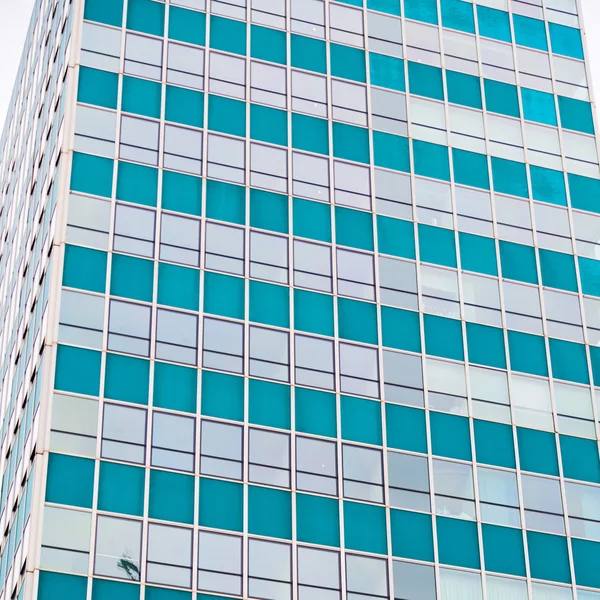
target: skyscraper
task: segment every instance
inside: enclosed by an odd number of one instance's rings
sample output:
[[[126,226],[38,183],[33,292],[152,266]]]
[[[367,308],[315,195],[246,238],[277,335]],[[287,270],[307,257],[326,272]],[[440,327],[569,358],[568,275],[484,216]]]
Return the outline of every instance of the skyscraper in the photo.
[[[38,0],[0,148],[0,415],[1,419],[0,600],[600,600],[600,167],[577,0],[70,0]]]

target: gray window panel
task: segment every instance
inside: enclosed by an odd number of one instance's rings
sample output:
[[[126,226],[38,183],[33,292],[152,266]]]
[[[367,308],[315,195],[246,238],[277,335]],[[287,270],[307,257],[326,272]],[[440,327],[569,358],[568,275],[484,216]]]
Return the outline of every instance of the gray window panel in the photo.
[[[192,547],[192,529],[168,526],[151,523],[148,526],[148,547],[146,579],[148,582],[187,588],[191,587]]]
[[[309,35],[315,37],[325,38],[325,3],[321,0],[291,0],[291,30],[295,32]]]
[[[375,52],[394,56],[399,58],[403,58],[402,35],[402,23],[400,18],[369,11],[367,14],[368,22],[369,44],[369,50]]]
[[[453,318],[460,318],[460,310],[458,288],[458,277],[456,272],[443,269],[429,265],[421,265],[421,286],[423,298],[424,311]]]
[[[401,453],[388,451],[387,456],[390,493],[390,505],[397,507],[412,510],[427,511],[431,510],[429,491],[429,472],[427,458]]]
[[[202,164],[203,136],[202,132],[171,125],[165,125],[164,136],[164,151],[163,164],[164,168],[181,171],[197,175],[202,175]]]
[[[141,540],[142,534],[142,522],[99,515],[97,521],[94,574],[136,581],[140,581]]]
[[[332,495],[337,495],[337,445],[333,442],[303,437],[296,437],[296,489]]]
[[[338,294],[368,300],[375,301],[375,287],[374,264],[373,255],[351,251],[344,250],[337,248],[337,276]]]
[[[493,236],[491,201],[489,193],[455,186],[455,199],[458,216],[458,229],[472,233]]]
[[[377,350],[365,347],[341,343],[339,344],[340,360],[341,390],[344,393],[356,394],[373,397],[379,397],[378,370],[378,363]]]
[[[297,384],[333,390],[335,389],[334,366],[334,341],[295,334],[295,366],[296,364],[295,376]]]
[[[436,496],[436,510],[437,514],[462,518],[475,519],[475,508],[472,466],[464,464],[435,459],[433,464],[434,489]]]
[[[111,300],[109,307],[108,340],[108,349],[143,356],[149,356],[150,350],[150,340],[151,306]]]
[[[363,598],[363,594],[369,597],[378,597],[387,598],[389,593],[387,566],[387,561],[383,559],[373,558],[349,554],[346,554],[346,581],[349,600]]]
[[[384,350],[383,355],[384,379],[385,399],[391,402],[413,406],[424,406],[423,387],[422,362],[421,357],[397,352],[393,352]]]
[[[381,89],[374,87],[370,87],[372,118],[373,128],[390,133],[408,136],[408,131],[407,118],[406,95],[399,93]]]
[[[101,457],[143,464],[145,460],[146,426],[146,410],[106,403],[104,409]]]
[[[344,444],[342,448],[344,497],[375,502],[383,502],[383,478],[382,451]]]
[[[249,429],[249,478],[251,482],[290,488],[290,435],[255,429]]]
[[[502,322],[500,308],[499,288],[497,279],[474,275],[463,272],[461,276],[463,285],[464,307],[464,312],[466,320],[474,322],[498,327],[502,327]]]
[[[379,272],[380,300],[382,304],[387,304],[393,306],[414,310],[418,310],[416,264],[412,262],[379,256]]]
[[[154,411],[153,416],[152,443],[151,465],[155,466],[192,472],[194,471],[195,425],[195,419],[191,417],[185,417]]]
[[[122,31],[97,24],[87,23],[83,23],[82,31],[81,64],[86,66],[110,71],[119,73],[120,68],[121,42]]]
[[[327,79],[323,76],[292,70],[291,75],[292,105],[292,110],[296,112],[302,112],[325,118],[327,117]]]
[[[130,33],[126,33],[125,56],[125,65],[124,69],[125,73],[139,76],[151,79],[160,80],[162,77],[162,68],[163,42],[160,40]]]
[[[258,327],[251,326],[250,329],[249,351],[250,355],[250,375],[260,377],[282,381],[289,381],[289,333],[285,332]]]
[[[287,193],[287,150],[263,145],[262,144],[250,143],[250,185],[261,188],[283,193]]]
[[[192,266],[197,267],[200,263],[200,232],[201,224],[200,220],[181,217],[162,212],[161,222],[160,259]]]
[[[213,134],[208,134],[208,176],[212,178],[219,179],[241,184],[245,184],[245,142],[242,140],[225,137]]]
[[[495,199],[496,219],[497,217],[499,237],[507,239],[519,243],[532,244],[532,229],[531,216],[529,202],[503,196],[496,194]]]
[[[82,244],[105,250],[108,249],[108,232],[110,227],[111,209],[110,201],[73,194],[69,196],[66,242],[78,245]]]
[[[394,595],[395,600],[436,600],[435,577],[434,567],[428,565],[397,561],[393,561],[393,573]]]
[[[254,278],[281,283],[288,283],[288,238],[266,234],[255,231],[250,231],[250,276]]]
[[[250,81],[251,85],[250,96],[251,101],[269,105],[283,109],[287,108],[287,74],[285,68],[253,61],[251,61],[250,70]]]
[[[157,309],[157,321],[156,358],[193,365],[197,364],[198,332],[198,316],[164,309]]]
[[[168,47],[167,70],[167,82],[171,84],[179,85],[200,90],[204,90],[204,49],[191,47],[169,42]]]
[[[542,232],[562,237],[569,238],[568,243],[570,244],[571,231],[567,209],[536,202],[533,205],[536,223],[536,228],[538,232]]]
[[[297,551],[299,596],[299,600],[334,600],[340,598],[340,556],[338,552],[329,551],[299,546]]]
[[[366,104],[367,106],[366,90],[365,86],[355,84],[336,80],[332,80],[332,103],[333,119],[340,121],[344,121],[363,126],[367,126]]]
[[[244,328],[242,324],[219,320],[204,317],[203,362],[204,367],[239,373],[243,373],[243,350]]]
[[[298,240],[294,240],[294,285],[298,287],[304,287],[319,291],[332,292],[332,284],[331,247],[324,245],[306,242]]]
[[[276,543],[253,539],[249,539],[248,544],[248,555],[249,597],[282,600],[289,600],[291,596],[291,546],[287,544]]]
[[[600,488],[587,485],[566,482],[566,490],[567,504],[571,534],[575,536],[591,540],[600,541]]]
[[[246,63],[245,59],[226,55],[215,52],[210,52],[209,61],[209,71],[210,75],[209,84],[209,92],[231,96],[241,99],[245,99],[246,73]]]
[[[243,432],[242,427],[233,425],[203,420],[201,428],[201,455],[200,472],[205,475],[213,475],[226,478],[242,480]]]
[[[121,120],[120,143],[119,155],[122,159],[145,163],[151,165],[158,165],[159,130],[160,126],[158,122],[126,116],[122,116]]]
[[[329,166],[328,159],[313,156],[296,152],[292,152],[293,178],[293,194],[328,202],[330,197],[329,192]]]
[[[581,325],[581,314],[578,296],[553,290],[543,289],[545,315],[548,320],[558,321],[575,325]]]
[[[152,258],[154,254],[155,224],[156,215],[155,211],[130,206],[123,204],[117,203],[115,214],[115,226],[113,246],[113,250]]]
[[[369,168],[338,161],[334,161],[334,179],[335,183],[334,198],[336,204],[367,210],[371,210],[371,197],[370,174]]]
[[[329,4],[330,18],[329,25],[330,39],[335,42],[364,47],[364,36],[363,15],[362,10],[338,4]]]
[[[239,19],[246,19],[246,4],[245,0],[229,0],[225,1],[215,0],[211,0],[211,13]]]
[[[522,475],[521,479],[526,525],[527,529],[539,529],[553,533],[564,533],[563,509],[559,481],[547,478],[528,475]]]
[[[244,275],[244,243],[245,233],[244,229],[237,228],[213,223],[207,223],[206,228],[206,247],[205,268],[237,275]]]
[[[198,541],[199,550],[198,569],[198,589],[205,591],[237,595],[241,595],[242,591],[242,538],[237,536],[225,535],[200,531]]]
[[[285,17],[286,15],[286,0],[251,0],[251,18],[252,22],[257,23],[276,28],[285,29],[286,25]]]
[[[53,394],[52,408],[51,427],[50,450],[57,452],[69,453],[92,457],[96,456],[96,444],[98,425],[98,401],[81,397]]]
[[[61,296],[59,327],[59,341],[63,343],[81,345],[99,349],[102,347],[102,334],[104,318],[104,297],[78,292],[63,290]]]
[[[114,145],[116,137],[116,113],[111,111],[103,110],[82,105],[78,105],[76,113],[75,132],[74,149],[79,152],[106,156],[112,159],[114,156]]]
[[[503,281],[503,288],[507,327],[510,329],[522,330],[536,334],[542,334],[541,311],[539,297],[539,288],[506,281]]]
[[[375,169],[376,212],[382,214],[408,219],[413,219],[410,177],[399,173],[395,173],[379,169]]]
[[[488,468],[478,467],[477,471],[480,502],[481,517],[483,521],[508,526],[521,527],[521,521],[518,508],[519,506],[516,473]]]

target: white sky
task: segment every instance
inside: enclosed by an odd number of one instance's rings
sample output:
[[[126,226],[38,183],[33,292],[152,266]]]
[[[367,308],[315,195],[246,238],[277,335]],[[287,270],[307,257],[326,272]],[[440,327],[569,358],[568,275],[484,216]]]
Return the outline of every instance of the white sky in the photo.
[[[2,61],[0,76],[0,133],[1,133],[11,96],[14,79],[16,75],[32,8],[35,0],[0,0],[0,54]],[[600,0],[582,0],[588,51],[592,73],[592,82],[595,98],[600,98]]]

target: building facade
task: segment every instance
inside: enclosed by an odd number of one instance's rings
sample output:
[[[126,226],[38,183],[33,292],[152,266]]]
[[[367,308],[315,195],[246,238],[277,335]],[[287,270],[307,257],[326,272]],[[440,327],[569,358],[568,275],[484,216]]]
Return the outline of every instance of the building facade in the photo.
[[[600,600],[600,174],[580,8],[576,0],[53,0],[37,0],[3,140],[0,162],[0,436],[0,600]]]

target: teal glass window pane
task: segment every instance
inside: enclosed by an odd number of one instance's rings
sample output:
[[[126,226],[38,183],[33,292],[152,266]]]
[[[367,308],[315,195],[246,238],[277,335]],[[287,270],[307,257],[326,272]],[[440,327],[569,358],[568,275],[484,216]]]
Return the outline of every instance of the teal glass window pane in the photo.
[[[107,398],[144,405],[148,405],[150,361],[146,360],[117,354],[107,353],[106,358],[106,369],[104,387],[104,394]]]
[[[370,75],[370,79],[371,85],[378,86],[398,91],[405,91],[406,88],[405,81],[404,60],[398,58],[372,52],[369,53]]]
[[[478,569],[480,568],[479,547],[477,528],[477,524],[473,522],[437,516],[436,520],[438,549],[440,563],[454,566]]]
[[[381,406],[380,402],[348,396],[341,396],[341,418],[342,438],[346,440],[382,446]]]
[[[214,479],[200,478],[199,507],[199,526],[242,532],[243,528],[243,485],[237,483]]]
[[[88,459],[53,453],[49,453],[47,475],[45,501],[48,502],[86,508],[92,508],[94,492],[94,481],[95,461]]]
[[[428,225],[420,224],[418,226],[419,248],[421,261],[457,268],[454,231]]]
[[[339,503],[337,499],[328,498],[296,493],[296,514],[297,536],[298,541],[336,547],[340,547],[339,516]]]
[[[595,346],[589,346],[590,357],[591,365],[593,380],[595,386],[600,386],[600,348]]]
[[[206,13],[189,10],[175,6],[171,6],[169,12],[169,38],[196,45],[204,46],[206,42]]]
[[[151,0],[128,0],[127,21],[127,28],[157,36],[164,36],[165,9],[165,5]]]
[[[140,596],[140,586],[137,584],[99,579],[96,578],[92,580],[92,600],[113,600],[117,598],[120,600],[138,600]]]
[[[516,468],[512,427],[508,425],[482,420],[475,419],[474,422],[474,431],[476,458],[477,462],[512,469]]]
[[[600,297],[600,261],[595,260],[579,256],[578,259],[582,289],[582,293]]]
[[[516,529],[486,524],[482,524],[482,531],[484,556],[486,571],[490,571],[505,574],[525,577],[526,573],[523,540],[523,535],[521,529]]]
[[[567,206],[567,201],[565,181],[563,172],[549,169],[533,165],[529,165],[532,190],[532,196],[534,200],[546,202],[562,206]]]
[[[579,29],[570,27],[552,22],[548,22],[549,28],[550,41],[553,53],[571,57],[582,60],[584,59],[582,40]]]
[[[386,443],[388,447],[415,452],[427,453],[427,445],[425,411],[415,408],[395,404],[385,403],[386,427]]]
[[[326,46],[325,41],[299,35],[295,34],[291,34],[290,38],[291,58],[291,66],[297,68],[325,74],[327,71]]]
[[[339,335],[341,338],[365,343],[378,344],[377,321],[377,305],[375,304],[338,297],[338,319]]]
[[[481,36],[507,42],[511,42],[512,38],[510,26],[509,13],[504,11],[484,6],[477,5],[476,9],[478,18],[479,32]]]
[[[502,369],[506,369],[506,362],[503,329],[499,328],[467,322],[466,327],[468,356],[471,363],[493,367]]]
[[[496,247],[494,239],[467,233],[459,232],[459,245],[461,264],[463,270],[490,275],[497,276],[498,272],[497,267]]]
[[[334,331],[333,297],[328,295],[294,288],[294,326],[297,330],[333,337]]]
[[[368,164],[370,160],[369,130],[364,128],[337,122],[333,122],[332,128],[333,140],[333,152],[335,157],[347,160]]]
[[[204,277],[204,311],[210,313],[232,318],[244,319],[245,313],[245,299],[244,295],[245,283],[244,279],[216,273],[205,272]]]
[[[469,425],[469,419],[464,417],[444,413],[430,412],[430,420],[432,453],[436,455],[451,458],[468,461],[472,460]]]
[[[565,478],[572,479],[594,483],[600,483],[600,463],[598,451],[598,442],[595,440],[564,435],[560,435],[561,460]]]
[[[366,82],[366,75],[365,54],[364,50],[334,43],[330,43],[330,54],[331,76],[338,77],[364,83]]]
[[[152,519],[157,519],[192,524],[194,520],[194,494],[195,484],[193,476],[167,471],[150,469],[150,486],[148,516]]]
[[[540,50],[547,51],[548,47],[546,36],[546,30],[544,21],[542,20],[516,14],[513,13],[513,23],[515,34],[515,38],[516,44]]]
[[[524,118],[531,121],[556,126],[558,125],[554,95],[549,93],[521,87],[521,95],[523,107]]]
[[[600,563],[600,544],[587,540],[571,538],[576,582],[579,585],[600,588],[600,569],[597,568]],[[595,597],[590,594],[590,598]]]
[[[385,508],[380,506],[344,501],[344,525],[345,549],[382,554],[387,554],[386,517]]]
[[[249,485],[248,490],[248,533],[286,539],[292,539],[292,529],[291,494],[286,491],[260,487]]]
[[[215,49],[242,55],[246,55],[246,23],[214,15],[210,16],[210,46]]]
[[[432,515],[401,510],[390,510],[390,520],[392,543],[392,554],[396,557],[428,561],[432,562],[434,559],[433,540],[432,519]]]
[[[528,556],[530,565],[531,577],[539,579],[564,583],[571,583],[567,541],[566,537],[531,531],[527,531]]]
[[[546,349],[543,337],[509,330],[508,333],[508,344],[511,370],[547,377],[548,375],[548,368],[546,354]]]
[[[116,196],[118,200],[123,200],[147,206],[157,206],[158,184],[158,169],[141,165],[119,161],[118,166],[118,172]]]
[[[442,69],[422,63],[408,61],[408,72],[410,92],[412,94],[418,95],[440,100],[444,100],[444,95],[442,75]]]
[[[517,427],[518,450],[521,469],[525,471],[554,476],[558,476],[559,474],[555,435],[553,433]]]
[[[246,136],[246,104],[242,101],[215,95],[209,95],[208,118],[208,127],[212,130],[242,137]]]
[[[102,251],[66,244],[65,249],[63,269],[63,278],[62,282],[63,286],[87,290],[94,292],[104,293],[106,284],[107,253]]]
[[[539,249],[539,255],[542,283],[545,286],[574,292],[578,291],[574,257],[573,255],[543,249]]]
[[[144,600],[192,600],[192,593],[173,589],[162,588],[146,585],[145,588],[145,596]],[[197,594],[197,600],[214,600],[215,597],[203,594]],[[226,598],[222,600],[230,600]]]
[[[85,0],[84,19],[118,27],[121,27],[123,14],[123,0]]]
[[[251,56],[258,59],[268,61],[285,65],[287,61],[286,38],[286,32],[256,25],[251,25]]]
[[[161,108],[161,84],[153,81],[127,76],[123,76],[122,107],[123,111],[154,118],[160,118]]]
[[[167,363],[155,362],[154,367],[153,406],[157,407],[186,412],[195,413],[196,409],[197,385],[197,372],[195,369]]]
[[[418,140],[413,140],[413,150],[415,174],[438,179],[446,181],[450,181],[450,170],[448,152],[448,147]]]
[[[425,351],[429,355],[458,360],[464,360],[462,330],[460,321],[453,319],[425,314],[424,319],[425,345]]]
[[[203,127],[204,111],[204,94],[190,89],[167,85],[166,87],[165,120],[195,127]]]
[[[412,222],[392,218],[380,215],[377,215],[378,248],[380,253],[404,258],[415,259],[416,255],[415,251],[414,226]]]
[[[558,104],[561,124],[563,128],[569,129],[585,133],[592,134],[595,132],[591,107],[589,102],[561,96],[558,96]]]
[[[111,109],[117,109],[118,89],[118,84],[119,78],[118,74],[108,72],[83,66],[80,66],[79,73],[78,90],[77,101]]]
[[[410,158],[408,138],[377,131],[373,131],[373,139],[374,161],[375,166],[381,167],[404,172],[410,172]]]
[[[510,160],[492,157],[492,172],[495,191],[525,198],[529,198],[527,179],[526,164]]]
[[[335,211],[336,243],[342,245],[361,249],[369,251],[373,251],[373,222],[371,213],[364,212],[341,207],[335,207]]]
[[[538,283],[535,255],[535,249],[532,247],[500,240],[499,244],[502,274],[506,278],[533,284]]]
[[[455,183],[466,185],[482,189],[489,190],[490,187],[487,156],[485,155],[453,148],[452,152],[454,176]]]
[[[62,345],[57,345],[56,367],[54,387],[59,390],[93,396],[98,396],[100,389],[100,379],[101,353],[96,351]]]
[[[143,516],[144,506],[145,469],[124,464],[100,461],[98,497],[98,509],[105,511],[137,516]]]
[[[199,286],[200,270],[160,262],[158,272],[158,303],[183,309],[197,311],[199,308]]]
[[[288,233],[289,214],[288,211],[288,197],[283,195],[251,188],[250,193],[250,226],[286,234]]]
[[[442,23],[443,27],[451,28],[473,34],[475,34],[475,28],[473,10],[472,5],[461,0],[440,0],[441,5]]]
[[[206,207],[207,217],[219,220],[243,225],[245,222],[246,198],[246,189],[240,186],[213,180],[206,180]]]
[[[388,13],[393,15],[400,16],[401,12],[400,5],[400,0],[367,0],[367,8],[371,10]]]
[[[38,593],[37,600],[63,600],[67,598],[70,600],[86,600],[87,594],[87,577],[83,577],[56,573],[40,570],[39,574]]]
[[[404,0],[405,18],[412,19],[433,24],[438,24],[437,11],[437,0]]]
[[[483,108],[482,102],[480,78],[459,72],[446,70],[446,78],[448,98],[448,102],[479,109]]]
[[[241,377],[208,371],[202,371],[202,377],[201,410],[202,415],[240,421],[244,420],[244,379]]]
[[[251,280],[249,284],[250,286],[249,316],[251,321],[281,327],[289,328],[290,321],[289,308],[289,287],[275,285],[258,281]]]
[[[199,216],[201,215],[202,199],[202,179],[193,176],[175,172],[163,170],[162,193],[162,198],[161,207],[164,209]]]
[[[330,205],[297,198],[293,198],[293,235],[329,243],[332,241],[331,228],[331,210]]]
[[[114,162],[113,160],[81,153],[73,152],[72,167],[70,186],[71,190],[98,196],[106,197],[110,198],[112,194],[112,186]]]
[[[382,306],[381,311],[382,329],[383,345],[387,347],[415,352],[421,352],[421,345],[419,313]]]
[[[249,379],[249,421],[254,424],[290,430],[291,423],[290,386],[261,380]]]
[[[292,113],[292,147],[298,149],[321,154],[329,154],[329,143],[328,124],[327,120],[296,113]]]
[[[250,137],[253,139],[270,143],[287,146],[288,142],[287,123],[287,112],[285,111],[256,104],[250,104]]]
[[[295,387],[295,427],[297,431],[317,435],[336,437],[337,426],[336,417],[336,395],[329,393],[305,388]]]
[[[518,90],[517,86],[489,79],[484,79],[484,90],[487,110],[493,112],[519,118],[520,114],[518,96]]]
[[[589,377],[585,347],[585,345],[556,339],[549,339],[550,356],[553,376],[557,379],[562,379],[585,384],[589,384]]]

